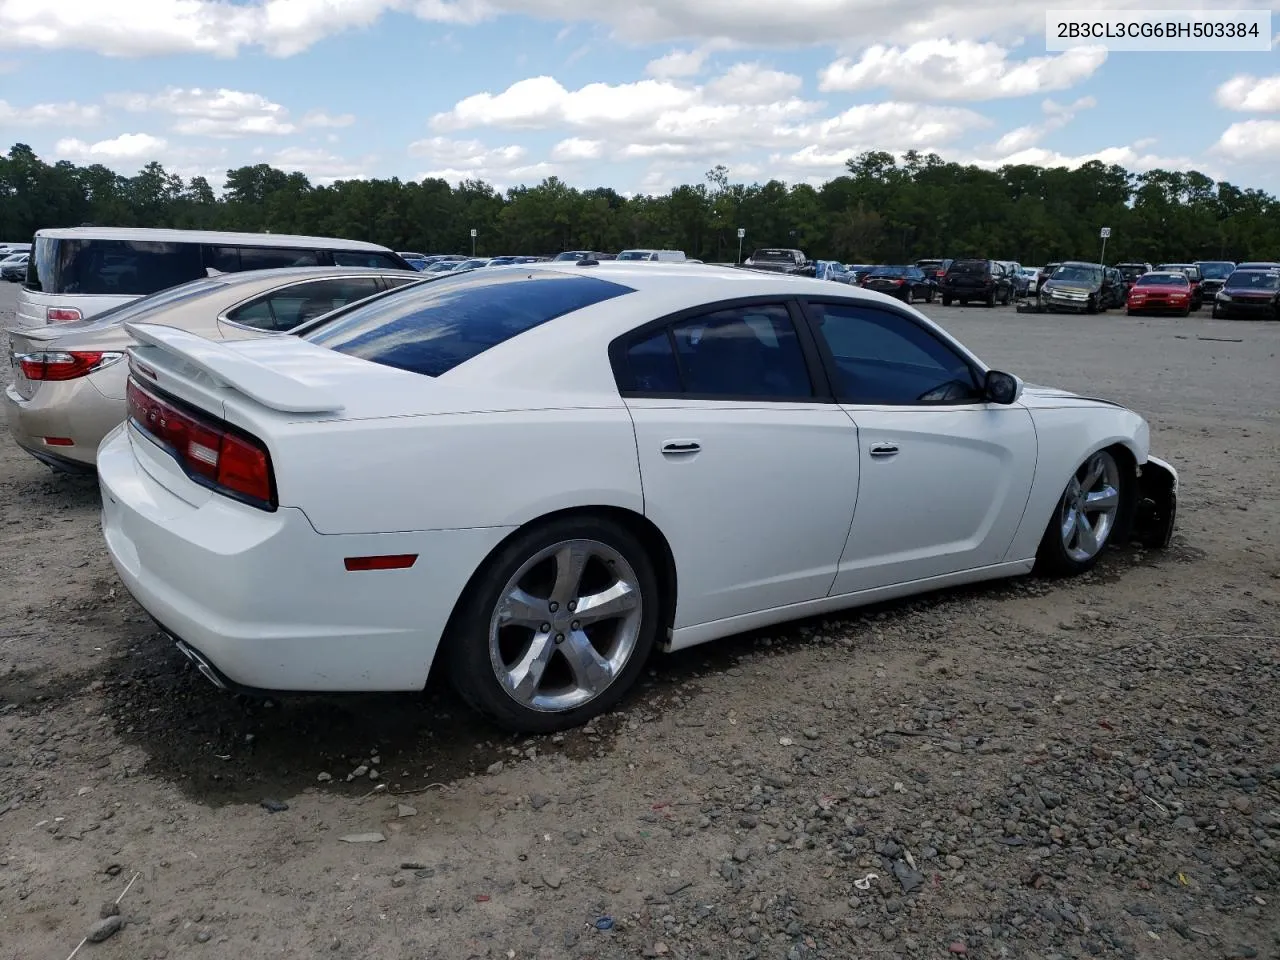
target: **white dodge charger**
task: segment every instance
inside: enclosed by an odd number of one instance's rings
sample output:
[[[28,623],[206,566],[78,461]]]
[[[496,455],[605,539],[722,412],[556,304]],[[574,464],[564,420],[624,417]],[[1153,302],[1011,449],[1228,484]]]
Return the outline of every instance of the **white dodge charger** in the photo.
[[[1128,540],[1166,547],[1173,531],[1178,479],[1170,465],[1148,456],[1149,430],[1141,416],[1116,404],[1033,386],[988,367],[920,313],[884,295],[822,281],[695,265],[584,262],[478,270],[378,296],[329,316],[301,336],[219,344],[160,324],[131,324],[129,419],[105,438],[98,456],[106,544],[125,586],[207,677],[224,688],[254,691],[400,691],[421,689],[438,660],[467,702],[508,729],[533,732],[573,726],[612,707],[632,684],[655,647],[669,651],[767,625],[957,584],[1044,570],[1066,575],[1089,569],[1106,546]]]

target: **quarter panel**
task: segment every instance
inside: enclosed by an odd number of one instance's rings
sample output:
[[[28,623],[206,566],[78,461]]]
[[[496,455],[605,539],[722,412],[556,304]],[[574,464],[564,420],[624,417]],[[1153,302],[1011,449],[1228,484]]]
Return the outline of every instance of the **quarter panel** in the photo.
[[[521,525],[547,513],[580,506],[612,506],[643,513],[643,501],[633,426],[625,407],[606,409],[567,409],[394,417],[357,421],[292,422],[267,432],[281,505],[301,507],[319,533],[367,533]]]

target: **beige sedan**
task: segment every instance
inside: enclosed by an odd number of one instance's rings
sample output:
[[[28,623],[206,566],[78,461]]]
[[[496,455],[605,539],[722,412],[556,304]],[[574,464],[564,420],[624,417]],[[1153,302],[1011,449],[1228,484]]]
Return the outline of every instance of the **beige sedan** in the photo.
[[[8,331],[13,381],[3,395],[10,430],[19,446],[52,468],[77,471],[94,470],[99,441],[126,416],[127,349],[134,341],[123,328],[124,322],[152,322],[180,328],[210,339],[232,340],[285,334],[333,310],[399,286],[425,280],[418,272],[344,267],[304,267],[220,275],[187,283],[134,301],[84,321]]]

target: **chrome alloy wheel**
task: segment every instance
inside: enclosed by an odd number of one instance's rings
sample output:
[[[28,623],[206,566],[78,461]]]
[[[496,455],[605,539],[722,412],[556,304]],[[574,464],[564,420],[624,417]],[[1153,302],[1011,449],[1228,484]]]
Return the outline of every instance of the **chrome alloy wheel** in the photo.
[[[620,552],[604,543],[587,538],[554,543],[533,555],[511,577],[501,593],[489,626],[489,656],[495,675],[505,692],[520,705],[539,712],[565,712],[582,706],[602,694],[625,668],[634,652],[642,625],[643,605],[638,576]]]
[[[1106,451],[1100,451],[1089,457],[1068,483],[1060,504],[1059,525],[1063,548],[1072,560],[1083,563],[1095,558],[1105,546],[1113,530],[1120,503],[1120,469],[1114,457]]]

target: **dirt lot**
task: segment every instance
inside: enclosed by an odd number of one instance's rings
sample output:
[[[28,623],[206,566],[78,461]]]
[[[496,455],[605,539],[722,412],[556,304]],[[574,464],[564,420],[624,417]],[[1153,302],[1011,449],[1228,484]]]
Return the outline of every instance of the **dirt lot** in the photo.
[[[1251,323],[1018,316],[1010,310],[928,308],[989,361],[1038,381],[1117,398],[1150,418],[1154,450],[1180,467],[1184,485],[1179,532],[1167,553],[1115,552],[1090,576],[1064,583],[1030,580],[957,591],[717,644],[656,661],[644,687],[615,715],[563,737],[512,740],[481,725],[447,694],[237,702],[196,676],[119,587],[99,539],[95,484],[53,475],[0,436],[0,957],[63,959],[119,895],[124,928],[78,957],[556,957],[861,958],[865,957],[1154,958],[1280,957],[1280,325]],[[8,318],[14,287],[1,285],[0,317]],[[344,842],[370,832],[382,842]]]

